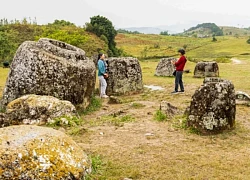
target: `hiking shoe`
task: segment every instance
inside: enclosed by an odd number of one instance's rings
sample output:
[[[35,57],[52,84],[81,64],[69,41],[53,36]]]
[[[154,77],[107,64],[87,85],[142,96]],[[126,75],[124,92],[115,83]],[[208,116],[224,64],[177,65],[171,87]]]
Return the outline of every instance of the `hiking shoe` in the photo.
[[[102,95],[101,98],[108,98],[110,96],[104,95]]]
[[[170,93],[172,94],[177,94],[178,92],[177,91],[173,91],[173,92]]]

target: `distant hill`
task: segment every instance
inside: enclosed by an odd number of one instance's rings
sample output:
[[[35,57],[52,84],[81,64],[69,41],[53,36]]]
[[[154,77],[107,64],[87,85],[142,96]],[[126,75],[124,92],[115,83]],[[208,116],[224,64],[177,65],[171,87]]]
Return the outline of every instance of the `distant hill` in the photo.
[[[192,27],[190,28],[183,33],[179,34],[182,35],[198,37],[209,37],[213,35],[218,36],[223,36],[224,34],[221,28],[214,23],[203,23],[201,24],[196,25],[198,26]]]
[[[224,35],[235,36],[250,36],[250,27],[248,28],[240,28],[236,27],[224,26],[220,26],[220,27],[222,30]]]

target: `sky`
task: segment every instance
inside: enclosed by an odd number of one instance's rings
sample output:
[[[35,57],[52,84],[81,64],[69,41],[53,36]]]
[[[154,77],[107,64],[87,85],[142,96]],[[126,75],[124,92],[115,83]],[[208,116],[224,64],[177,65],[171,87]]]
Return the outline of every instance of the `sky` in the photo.
[[[27,18],[32,20],[36,19],[38,24],[43,24],[52,23],[55,19],[69,21],[79,26],[83,26],[86,22],[90,22],[90,17],[100,15],[107,17],[113,24],[115,28],[140,27],[151,27],[177,25],[185,25],[189,26],[207,22],[215,23],[220,26],[250,27],[250,14],[249,10],[250,0],[177,0],[4,0],[1,4],[0,18],[6,18],[10,20]]]

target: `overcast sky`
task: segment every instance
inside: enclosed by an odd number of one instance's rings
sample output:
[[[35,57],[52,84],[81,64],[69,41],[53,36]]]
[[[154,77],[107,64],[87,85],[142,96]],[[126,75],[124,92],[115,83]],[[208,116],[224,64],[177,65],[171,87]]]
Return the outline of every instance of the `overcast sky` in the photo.
[[[213,22],[220,26],[250,27],[250,13],[249,9],[250,5],[250,0],[169,0],[2,0],[0,14],[0,18],[15,19],[23,19],[24,17],[33,19],[36,18],[38,24],[45,24],[53,22],[56,19],[69,21],[81,26],[90,21],[90,17],[97,15],[101,15],[106,17],[110,20],[116,28],[135,27],[149,27],[165,25],[186,24],[194,23]]]

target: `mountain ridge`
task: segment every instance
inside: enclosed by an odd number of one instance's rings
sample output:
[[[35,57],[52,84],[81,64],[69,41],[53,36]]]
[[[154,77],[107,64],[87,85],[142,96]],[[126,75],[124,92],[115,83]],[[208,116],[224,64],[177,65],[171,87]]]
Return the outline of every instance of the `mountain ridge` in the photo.
[[[193,28],[199,25],[199,23],[198,24],[185,24],[167,25],[155,26],[149,27],[151,26],[145,27],[129,27],[119,28],[117,29],[122,29],[133,32],[136,31],[137,31],[144,34],[159,34],[164,31],[168,31],[169,34],[181,34],[188,31],[188,30]],[[221,29],[222,29],[224,35],[240,34],[245,34],[246,36],[246,32],[250,31],[250,27],[248,28],[239,27],[231,26],[222,26],[214,24],[217,26]],[[200,23],[201,24],[206,24],[204,23]],[[233,32],[235,33],[232,33]]]

